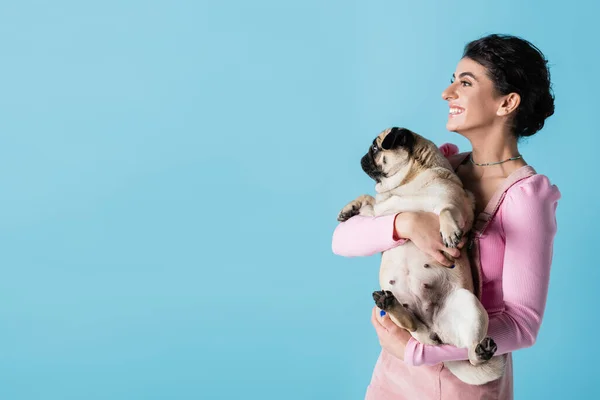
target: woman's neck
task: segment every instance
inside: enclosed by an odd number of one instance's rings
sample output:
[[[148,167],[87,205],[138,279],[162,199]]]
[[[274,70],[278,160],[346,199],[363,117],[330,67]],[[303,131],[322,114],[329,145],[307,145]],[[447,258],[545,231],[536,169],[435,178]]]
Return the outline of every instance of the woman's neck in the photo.
[[[474,135],[468,138],[472,146],[472,158],[474,163],[480,164],[497,162],[507,160],[520,154],[518,149],[517,140],[513,135],[500,132],[484,135]],[[522,158],[495,165],[483,166],[472,165],[474,173],[481,177],[490,177],[507,176],[515,170],[527,164]]]

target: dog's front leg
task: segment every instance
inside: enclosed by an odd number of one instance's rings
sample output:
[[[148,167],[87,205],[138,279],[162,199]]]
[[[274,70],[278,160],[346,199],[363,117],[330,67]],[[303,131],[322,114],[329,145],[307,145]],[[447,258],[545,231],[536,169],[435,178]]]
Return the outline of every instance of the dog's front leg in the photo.
[[[464,234],[465,220],[459,209],[453,205],[446,205],[441,207],[438,213],[440,225],[440,233],[446,247],[456,248],[460,242]]]
[[[368,216],[374,216],[374,208],[375,200],[372,196],[368,195],[361,195],[356,199],[351,202],[344,207],[339,214],[337,219],[341,222],[345,221],[349,219],[353,216],[358,214]]]

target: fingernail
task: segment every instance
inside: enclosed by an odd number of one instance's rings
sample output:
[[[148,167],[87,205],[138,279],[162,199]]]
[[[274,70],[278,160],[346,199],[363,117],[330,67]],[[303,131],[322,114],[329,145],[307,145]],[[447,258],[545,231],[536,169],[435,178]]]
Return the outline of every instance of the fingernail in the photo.
[[[387,313],[385,311],[381,310],[380,312],[380,316],[382,316],[382,317]]]
[[[455,267],[454,263],[452,266],[450,266],[451,269]]]

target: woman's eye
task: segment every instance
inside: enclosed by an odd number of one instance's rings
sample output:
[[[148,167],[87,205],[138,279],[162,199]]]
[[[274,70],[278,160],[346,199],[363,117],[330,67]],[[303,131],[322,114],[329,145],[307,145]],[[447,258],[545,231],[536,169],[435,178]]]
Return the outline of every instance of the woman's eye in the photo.
[[[462,86],[471,86],[471,83],[467,81],[461,81]]]

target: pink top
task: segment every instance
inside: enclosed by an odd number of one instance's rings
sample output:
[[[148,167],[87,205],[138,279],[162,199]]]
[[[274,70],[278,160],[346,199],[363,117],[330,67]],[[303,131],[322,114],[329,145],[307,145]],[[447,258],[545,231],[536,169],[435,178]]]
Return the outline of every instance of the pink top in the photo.
[[[540,327],[546,303],[553,250],[553,243],[557,228],[555,213],[561,194],[545,175],[535,174],[516,183],[508,189],[497,213],[481,236],[479,242],[483,284],[481,301],[489,315],[488,335],[493,338],[498,347],[496,354],[503,354],[534,345]],[[348,257],[373,255],[402,244],[405,240],[394,240],[393,236],[395,215],[368,217],[358,215],[338,224],[333,234],[332,249],[335,254]],[[405,348],[404,361],[410,365],[432,365],[445,361],[468,359],[468,350],[448,345],[423,345],[412,337]],[[457,152],[456,146],[448,144],[440,147],[447,157]]]

